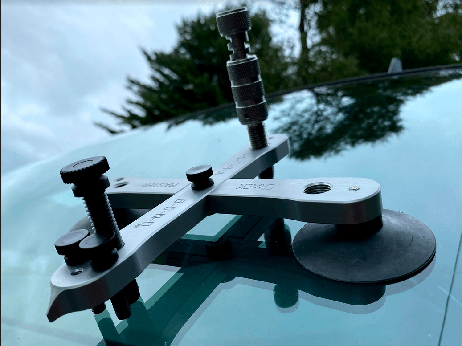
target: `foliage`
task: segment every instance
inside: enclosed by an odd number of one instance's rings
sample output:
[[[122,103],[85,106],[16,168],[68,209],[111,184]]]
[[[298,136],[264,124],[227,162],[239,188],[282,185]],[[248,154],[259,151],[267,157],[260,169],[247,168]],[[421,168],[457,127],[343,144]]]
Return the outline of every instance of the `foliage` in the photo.
[[[120,120],[120,124],[128,125],[132,128],[164,121],[185,113],[219,105],[233,101],[231,89],[226,67],[230,52],[226,49],[228,41],[220,36],[216,27],[216,15],[213,13],[209,15],[198,14],[195,19],[184,19],[177,27],[179,39],[171,53],[142,50],[151,70],[150,83],[146,84],[128,77],[128,88],[137,98],[127,100],[128,106],[122,106],[125,114],[121,114],[108,110],[102,109]],[[251,15],[252,30],[249,34],[249,42],[252,54],[256,54],[259,58],[266,93],[286,89],[292,86],[288,73],[289,62],[285,55],[281,44],[273,42],[270,27],[271,23],[265,11],[261,10]],[[112,133],[122,132],[111,128],[98,122],[96,125]]]
[[[266,93],[317,83],[373,73],[386,72],[393,56],[400,58],[405,69],[460,63],[462,56],[462,6],[460,0],[302,0],[272,0],[275,10],[270,13],[271,20],[266,12],[261,10],[251,15],[252,28],[249,34],[251,50],[259,59]],[[179,39],[170,53],[142,50],[151,70],[150,83],[144,83],[128,77],[128,88],[134,96],[123,107],[124,115],[105,109],[104,111],[119,119],[119,123],[134,128],[175,118],[174,123],[181,123],[179,115],[225,104],[233,101],[226,66],[228,58],[227,41],[219,35],[216,25],[215,13],[207,15],[199,14],[193,19],[185,19],[177,27]],[[288,12],[294,9],[298,11],[300,20],[298,27],[299,34],[300,52],[296,57],[287,54],[287,44],[272,41],[270,27],[274,21],[281,24],[288,20]],[[95,124],[111,133],[122,132],[100,123]],[[230,115],[227,110],[221,110],[221,119],[228,119]]]
[[[287,18],[287,10],[298,10],[300,21],[298,28],[301,48],[297,63],[296,83],[303,85],[374,73],[386,72],[392,57],[399,57],[402,61],[404,68],[409,69],[430,66],[451,64],[461,62],[462,36],[462,8],[460,0],[451,1],[439,0],[389,0],[385,1],[373,0],[294,0],[288,1],[272,0],[277,9],[275,17]]]
[[[357,69],[372,73],[385,72],[392,57],[399,57],[406,69],[428,66],[452,64],[457,62],[453,54],[460,50],[462,26],[460,16],[458,25],[453,12],[437,17],[438,0],[410,0],[406,1],[396,0],[381,1],[373,0],[322,0],[322,10],[318,14],[318,28],[322,38],[318,45],[320,47],[329,47],[330,57],[334,60],[345,58],[354,58],[357,62]],[[458,35],[453,31],[459,28]],[[456,25],[451,29],[452,24]]]
[[[434,87],[462,77],[462,70],[448,70],[426,76],[412,76],[379,80],[328,87],[323,86],[295,92],[285,96],[279,104],[271,104],[271,111],[273,118],[278,125],[273,133],[283,133],[289,136],[291,145],[290,157],[300,160],[336,155],[342,151],[364,143],[373,143],[385,140],[391,136],[400,134],[404,127],[402,123],[400,114],[401,108],[408,100],[424,93]]]

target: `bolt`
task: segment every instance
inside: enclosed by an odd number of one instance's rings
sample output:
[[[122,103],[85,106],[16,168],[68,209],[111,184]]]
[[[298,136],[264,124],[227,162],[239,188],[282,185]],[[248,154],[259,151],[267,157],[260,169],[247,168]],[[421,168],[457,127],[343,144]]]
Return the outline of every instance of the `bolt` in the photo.
[[[228,45],[228,49],[234,53],[230,55],[230,61],[227,62],[227,68],[238,117],[241,123],[247,126],[250,144],[251,148],[255,150],[263,148],[267,146],[267,141],[265,128],[263,122],[268,116],[268,112],[263,84],[260,73],[260,69],[258,59],[255,55],[248,55],[249,51],[248,39],[247,31],[251,28],[249,13],[246,8],[240,8],[235,10],[222,12],[217,14],[217,25],[220,35],[225,37],[231,41]]]
[[[214,184],[213,180],[210,178],[213,174],[212,166],[208,165],[200,165],[202,166],[193,167],[189,169],[186,173],[187,178],[192,184],[192,190],[202,190],[208,188]]]
[[[58,239],[55,243],[55,247],[58,254],[64,256],[65,261],[67,265],[71,266],[75,266],[84,263],[89,260],[87,254],[79,248],[80,242],[89,235],[89,231],[85,229],[78,229],[69,232]],[[76,273],[71,275],[77,275]]]
[[[69,184],[74,184],[72,187],[73,192],[76,197],[82,197],[86,205],[89,218],[95,232],[81,241],[79,247],[85,251],[91,259],[91,264],[94,270],[104,271],[114,264],[118,257],[117,250],[121,249],[124,245],[108,199],[105,193],[105,189],[110,185],[108,177],[103,174],[109,170],[109,164],[104,156],[97,156],[81,160],[73,163],[61,169],[60,173],[64,183]]]
[[[119,320],[125,320],[131,316],[131,305],[138,300],[140,296],[139,289],[136,279],[135,279],[117,293],[110,299],[112,303],[115,312]]]
[[[349,191],[358,191],[360,188],[357,186],[351,186],[349,189]]]

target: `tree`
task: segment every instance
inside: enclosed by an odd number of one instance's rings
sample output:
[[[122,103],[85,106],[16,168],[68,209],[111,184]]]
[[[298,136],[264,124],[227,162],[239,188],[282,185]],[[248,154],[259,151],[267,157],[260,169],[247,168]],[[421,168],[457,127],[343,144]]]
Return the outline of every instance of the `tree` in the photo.
[[[440,0],[410,0],[406,1],[396,0],[381,1],[373,0],[364,1],[356,0],[337,1],[333,0],[322,0],[322,10],[318,14],[318,28],[322,37],[319,47],[326,46],[332,48],[332,53],[338,56],[351,57],[357,60],[358,68],[369,73],[386,72],[392,57],[400,57],[405,68],[414,68],[455,63],[459,61],[452,55],[458,51],[462,42],[458,42],[457,34],[445,25],[449,19],[447,15],[449,9],[443,10],[446,14],[438,15]],[[454,29],[458,26],[460,34],[462,17],[459,12],[459,24]],[[453,25],[458,21],[454,20]]]
[[[373,73],[386,72],[392,57],[399,57],[406,69],[438,65],[443,65],[461,62],[462,32],[462,8],[460,0],[389,0],[385,1],[375,0],[295,0],[289,1],[273,0],[278,10],[275,16],[282,17],[289,10],[298,10],[300,21],[298,27],[301,51],[298,58],[297,83],[303,85]]]
[[[335,155],[346,149],[365,143],[373,143],[387,140],[391,135],[399,135],[405,128],[400,115],[402,106],[409,100],[430,90],[434,87],[462,77],[462,70],[452,71],[448,70],[441,73],[434,73],[425,77],[419,76],[412,76],[371,81],[353,84],[349,83],[340,86],[316,87],[290,94],[278,102],[269,102],[274,121],[278,126],[272,132],[277,133],[283,133],[289,136],[291,145],[291,157],[298,160],[306,160]]]
[[[169,53],[141,50],[151,69],[150,84],[145,84],[129,77],[127,88],[134,94],[135,98],[126,100],[127,105],[123,106],[124,114],[120,114],[106,109],[102,110],[119,119],[119,125],[128,125],[131,129],[141,126],[161,122],[178,116],[185,113],[219,105],[233,101],[226,65],[230,53],[227,48],[228,41],[220,36],[216,27],[216,14],[203,15],[199,13],[195,19],[184,19],[177,27],[179,39],[173,50]],[[273,41],[270,32],[271,22],[265,11],[261,10],[251,15],[252,27],[249,33],[251,52],[259,57],[259,59],[266,93],[286,89],[292,86],[289,76],[289,62],[284,53],[282,45]],[[123,132],[123,130],[113,129],[101,123],[94,123],[111,133]]]

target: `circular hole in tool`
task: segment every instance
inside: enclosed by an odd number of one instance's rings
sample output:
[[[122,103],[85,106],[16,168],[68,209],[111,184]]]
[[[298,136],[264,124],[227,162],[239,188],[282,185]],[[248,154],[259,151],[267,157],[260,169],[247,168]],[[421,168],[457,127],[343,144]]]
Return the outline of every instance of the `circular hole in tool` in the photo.
[[[122,177],[120,178],[115,179],[116,182],[119,181],[123,180],[125,178]]]
[[[127,182],[121,182],[123,183],[119,183],[113,186],[116,188],[119,188],[127,185],[129,183]]]
[[[79,268],[74,270],[71,272],[72,277],[73,276],[75,276],[80,274],[84,271],[83,270],[82,268]]]
[[[318,183],[314,183],[309,185],[304,189],[304,193],[309,194],[320,194],[328,191],[331,190],[331,185],[327,183],[320,182]]]
[[[244,116],[244,118],[248,120],[250,118],[249,114],[245,113]]]

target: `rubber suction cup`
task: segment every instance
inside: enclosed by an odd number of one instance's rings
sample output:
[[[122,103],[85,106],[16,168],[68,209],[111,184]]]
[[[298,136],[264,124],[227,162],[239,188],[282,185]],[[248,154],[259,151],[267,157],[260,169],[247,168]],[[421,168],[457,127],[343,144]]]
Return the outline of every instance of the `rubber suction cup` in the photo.
[[[323,277],[342,282],[357,283],[377,283],[390,284],[407,279],[417,274],[430,264],[435,254],[436,248],[436,240],[431,230],[420,221],[406,214],[384,209],[381,216],[373,220],[360,225],[306,224],[295,236],[293,242],[294,255],[302,266],[314,273]]]

